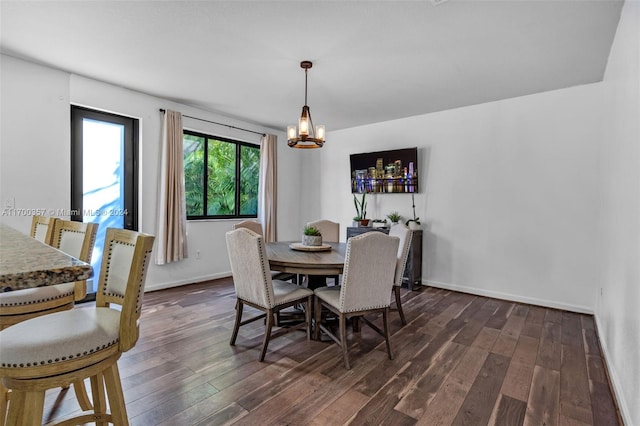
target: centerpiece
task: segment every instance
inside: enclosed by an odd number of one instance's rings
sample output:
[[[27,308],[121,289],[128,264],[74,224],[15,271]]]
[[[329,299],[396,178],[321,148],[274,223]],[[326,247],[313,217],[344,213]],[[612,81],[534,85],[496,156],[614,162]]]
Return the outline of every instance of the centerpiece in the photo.
[[[306,226],[303,231],[302,244],[306,246],[322,246],[322,236],[320,231],[315,227],[310,226]]]

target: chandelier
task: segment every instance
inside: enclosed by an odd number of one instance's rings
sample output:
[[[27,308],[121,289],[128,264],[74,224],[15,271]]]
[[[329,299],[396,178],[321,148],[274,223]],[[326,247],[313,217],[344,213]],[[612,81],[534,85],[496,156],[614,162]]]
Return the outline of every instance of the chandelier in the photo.
[[[325,125],[319,125],[314,127],[309,107],[307,104],[307,75],[308,71],[312,66],[312,62],[308,61],[301,61],[300,66],[305,72],[305,103],[302,108],[302,112],[298,124],[298,130],[294,124],[287,127],[288,146],[295,148],[318,148],[322,147],[325,141]]]

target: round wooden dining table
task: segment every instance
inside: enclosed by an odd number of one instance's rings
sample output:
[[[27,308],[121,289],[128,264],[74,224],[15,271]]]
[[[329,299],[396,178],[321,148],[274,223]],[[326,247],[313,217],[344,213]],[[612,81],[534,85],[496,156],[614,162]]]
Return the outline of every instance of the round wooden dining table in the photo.
[[[297,250],[290,247],[294,242],[274,242],[266,244],[266,250],[270,269],[282,272],[306,275],[326,275],[326,276],[342,274],[344,266],[346,248],[347,244],[338,242],[328,242],[324,243],[331,246],[331,250],[321,251],[315,251]]]

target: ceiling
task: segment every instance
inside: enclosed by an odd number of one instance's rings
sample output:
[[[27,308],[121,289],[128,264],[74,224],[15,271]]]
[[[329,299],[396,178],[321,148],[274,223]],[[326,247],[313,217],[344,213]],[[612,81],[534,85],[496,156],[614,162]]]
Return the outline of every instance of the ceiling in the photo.
[[[329,131],[601,81],[622,7],[622,0],[528,0],[486,1],[482,0],[384,1],[0,1],[1,52],[91,78],[276,129],[295,123],[304,102],[304,71],[298,66],[302,59],[315,63],[309,73],[308,101],[315,124],[325,124]]]

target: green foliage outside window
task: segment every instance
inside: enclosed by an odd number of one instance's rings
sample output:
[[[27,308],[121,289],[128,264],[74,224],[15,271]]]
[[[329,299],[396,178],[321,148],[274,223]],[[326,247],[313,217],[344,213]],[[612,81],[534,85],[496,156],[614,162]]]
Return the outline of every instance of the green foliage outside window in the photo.
[[[260,153],[259,147],[221,138],[217,138],[185,131],[183,140],[184,148],[184,165],[187,214],[189,219],[216,217],[257,217],[257,209]]]
[[[240,215],[257,215],[258,203],[259,166],[260,164],[260,153],[259,149],[241,146],[241,167],[240,172],[241,176],[240,183]]]
[[[184,133],[183,138],[184,166],[185,186],[186,204],[187,216],[197,216],[202,215],[204,204],[203,202],[204,198],[203,184],[204,180],[204,138]]]
[[[208,151],[208,168],[207,191],[207,216],[233,215],[235,210],[235,190],[236,148],[235,144],[230,143],[217,140],[209,140]]]

